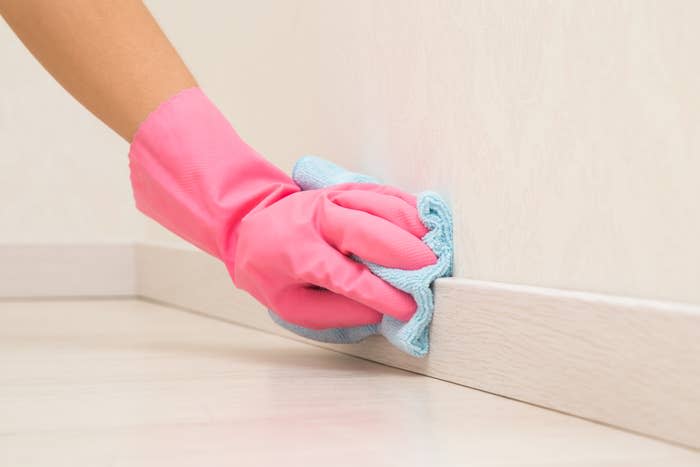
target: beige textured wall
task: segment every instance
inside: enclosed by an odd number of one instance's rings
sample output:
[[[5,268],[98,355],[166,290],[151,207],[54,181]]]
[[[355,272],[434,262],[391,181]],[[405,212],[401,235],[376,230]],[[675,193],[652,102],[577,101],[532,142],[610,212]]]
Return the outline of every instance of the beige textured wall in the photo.
[[[450,198],[456,216],[457,274],[464,277],[700,303],[700,185],[697,181],[700,170],[700,3],[692,1],[648,2],[374,1],[345,1],[173,2],[153,0],[147,2],[206,90],[250,143],[287,170],[300,153],[320,154],[413,191],[432,188]],[[2,180],[2,225],[0,241],[28,238],[139,238],[158,243],[182,243],[149,220],[139,221],[129,197],[124,147],[52,83],[2,25],[0,39],[4,52],[0,116]]]
[[[173,5],[163,1],[149,3],[204,85],[251,143],[287,170],[298,153],[315,152],[413,191],[430,188],[443,193],[453,204],[456,222],[456,273],[462,277],[700,303],[700,182],[700,52],[700,2],[523,2],[334,0],[314,2],[235,2],[210,8],[218,14],[205,14],[196,6]],[[151,224],[145,235],[151,241],[170,241],[172,237]]]
[[[268,0],[219,2],[214,0],[199,2],[172,2],[168,0],[146,0],[147,4],[206,92],[233,124],[241,136],[259,151],[286,171],[290,171],[296,158],[308,152],[315,152],[319,149],[318,94],[318,47],[319,9],[317,1],[297,0]],[[175,245],[191,248],[184,242],[149,219],[145,219],[145,239],[149,242]]]
[[[388,1],[359,0],[351,2],[320,2],[320,127],[323,153],[413,190],[435,188],[452,200],[456,222],[456,272],[460,277],[577,289],[700,303],[700,79],[700,2],[600,2]]]

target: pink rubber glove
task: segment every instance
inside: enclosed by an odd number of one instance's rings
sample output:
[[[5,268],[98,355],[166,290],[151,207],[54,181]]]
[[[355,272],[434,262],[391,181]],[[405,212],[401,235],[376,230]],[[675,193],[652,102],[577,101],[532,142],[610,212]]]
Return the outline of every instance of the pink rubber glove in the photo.
[[[352,254],[382,265],[407,269],[416,269],[436,262],[434,254],[420,239],[427,231],[418,218],[414,197],[387,186],[368,184],[348,184],[320,190],[301,191],[288,176],[260,156],[239,137],[229,123],[198,87],[182,91],[159,106],[140,126],[132,142],[129,154],[132,186],[137,208],[173,232],[224,262],[236,286],[246,290],[288,322],[314,329],[376,324],[384,313],[404,321],[409,320],[416,308],[413,298],[375,276],[364,266],[347,256]]]

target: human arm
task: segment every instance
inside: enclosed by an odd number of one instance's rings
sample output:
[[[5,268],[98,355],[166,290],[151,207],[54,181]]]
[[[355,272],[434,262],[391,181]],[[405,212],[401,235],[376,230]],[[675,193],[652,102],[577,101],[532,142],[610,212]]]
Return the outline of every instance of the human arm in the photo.
[[[418,219],[413,196],[379,185],[350,186],[301,192],[291,179],[245,143],[196,83],[141,2],[98,0],[60,3],[36,0],[22,2],[0,0],[0,11],[47,69],[93,113],[130,142],[129,163],[136,208],[183,238],[223,261],[235,284],[291,322],[315,329],[378,323],[384,313],[406,321],[416,309],[412,298],[371,274],[367,268],[349,257],[353,255],[390,267],[416,269],[436,261],[432,252],[419,240],[426,231]]]
[[[157,105],[181,90],[197,84],[191,73],[141,0],[0,0],[0,13],[24,44],[51,75],[86,108],[126,140],[130,142],[138,126]]]

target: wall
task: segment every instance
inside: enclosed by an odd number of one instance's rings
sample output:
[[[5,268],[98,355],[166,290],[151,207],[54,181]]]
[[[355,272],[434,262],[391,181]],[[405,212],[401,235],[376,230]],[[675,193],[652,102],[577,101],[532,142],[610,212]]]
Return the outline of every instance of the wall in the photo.
[[[205,86],[253,146],[288,170],[295,156],[311,151],[414,191],[431,188],[451,199],[456,219],[456,274],[462,277],[700,303],[700,213],[696,205],[700,195],[700,103],[699,4],[695,2],[615,2],[337,1],[235,3],[215,8],[217,15],[204,14],[199,7],[148,2]],[[159,229],[150,229],[148,239],[164,240]]]
[[[462,277],[700,303],[700,215],[698,211],[700,159],[700,59],[698,55],[700,6],[697,2],[623,2],[319,1],[201,2],[168,2],[161,0],[147,2],[208,93],[252,145],[288,171],[298,154],[317,153],[410,190],[435,189],[451,200],[456,217],[456,272]],[[0,38],[8,65],[2,79],[0,130],[1,195],[15,202],[2,204],[1,242],[23,239],[136,238],[158,243],[183,243],[133,212],[129,195],[124,145],[59,90],[2,26]]]
[[[300,0],[288,1],[275,0],[216,2],[172,2],[165,0],[147,0],[147,5],[178,50],[202,87],[232,123],[242,137],[260,152],[284,169],[290,172],[296,157],[319,151],[318,90],[318,46],[319,10],[317,1]],[[145,224],[145,239],[149,242],[191,248],[178,238],[147,218]]]
[[[320,2],[320,152],[411,190],[436,189],[452,200],[456,222],[456,274],[462,277],[700,303],[700,182],[700,53],[700,2],[598,2],[388,1]]]

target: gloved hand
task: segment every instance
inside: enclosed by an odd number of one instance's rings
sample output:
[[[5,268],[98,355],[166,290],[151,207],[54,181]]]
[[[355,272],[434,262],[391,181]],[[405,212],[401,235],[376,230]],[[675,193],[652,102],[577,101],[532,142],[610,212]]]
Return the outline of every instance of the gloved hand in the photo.
[[[376,324],[384,313],[404,321],[410,319],[416,306],[412,298],[375,276],[363,265],[351,259],[351,254],[388,267],[415,269],[434,263],[437,258],[420,239],[427,231],[418,218],[415,198],[391,187],[372,184],[347,184],[319,190],[301,191],[288,176],[260,156],[239,137],[225,118],[199,88],[190,88],[165,101],[142,123],[133,139],[129,154],[132,186],[137,208],[173,232],[224,262],[236,286],[245,290],[289,322],[314,329]]]

